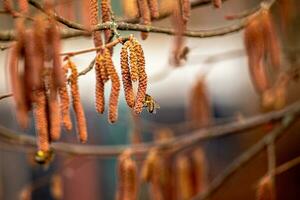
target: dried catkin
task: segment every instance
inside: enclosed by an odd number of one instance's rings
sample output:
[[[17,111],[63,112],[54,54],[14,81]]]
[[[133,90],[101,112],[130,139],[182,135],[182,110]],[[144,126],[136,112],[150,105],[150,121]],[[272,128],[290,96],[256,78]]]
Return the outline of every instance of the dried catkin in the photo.
[[[105,64],[109,78],[111,79],[111,83],[112,83],[110,96],[109,103],[109,108],[108,119],[110,123],[115,123],[118,117],[118,102],[120,90],[120,82],[119,77],[114,66],[109,49],[105,48],[104,51]]]
[[[246,25],[244,36],[244,41],[246,49],[248,56],[248,62],[250,74],[251,78],[256,90],[259,94],[261,94],[268,89],[269,85],[269,83],[267,75],[265,70],[264,59],[266,51],[266,47],[265,45],[263,32],[261,30],[260,23],[259,19],[255,18],[253,18],[247,26]]]
[[[158,0],[148,0],[149,7],[150,9],[151,17],[155,19],[159,17],[159,11],[158,4]]]
[[[70,100],[67,88],[67,82],[65,82],[64,86],[60,87],[58,91],[59,91],[60,103],[60,107],[62,119],[62,122],[67,131],[70,131],[72,128],[72,123],[70,115]],[[67,76],[68,69],[67,66],[64,66],[63,71],[64,69],[65,79]]]
[[[266,50],[269,54],[270,55],[270,59],[272,66],[275,70],[278,70],[280,68],[281,60],[281,54],[278,36],[277,36],[275,28],[269,9],[263,9],[260,15],[261,16],[258,16],[260,21],[262,30],[263,30],[263,34],[266,48]]]
[[[201,127],[209,125],[210,122],[211,124],[211,109],[210,102],[208,98],[207,89],[205,82],[205,78],[204,77],[200,77],[195,84],[192,89],[190,93],[189,107],[188,112],[188,117],[196,128],[201,128]]]
[[[102,0],[101,3],[102,22],[103,23],[111,21],[111,0]],[[112,31],[110,29],[106,29],[105,31],[104,29],[105,43],[109,43],[110,39],[112,35]]]
[[[138,2],[139,14],[141,17],[141,24],[146,25],[151,25],[151,18],[150,11],[149,7],[148,2],[147,0],[137,0]],[[147,39],[149,33],[147,32],[141,32],[141,37],[143,40]]]
[[[34,90],[35,98],[35,105],[34,109],[35,123],[37,137],[38,149],[44,152],[48,152],[49,150],[49,141],[48,128],[47,109],[47,103],[45,91],[44,89],[40,89],[35,91]]]
[[[257,192],[257,200],[275,200],[275,197],[274,184],[270,176],[265,176],[267,177],[262,178],[259,183],[258,185]]]
[[[214,7],[217,8],[221,8],[222,4],[222,0],[212,0],[213,4]]]
[[[186,25],[190,18],[191,8],[190,0],[181,0],[182,19],[185,25]]]
[[[121,50],[120,56],[121,58],[120,63],[121,61],[121,67],[122,79],[125,96],[126,101],[128,106],[131,108],[133,108],[134,104],[134,95],[132,83],[130,69],[129,71],[128,53],[128,48],[130,44],[131,46],[131,41],[126,41]]]
[[[98,1],[96,0],[89,0],[89,14],[90,26],[94,26],[98,24],[99,23],[98,14]],[[99,31],[95,31],[93,32],[94,44],[97,48],[98,47],[102,46],[103,42],[102,43],[101,32]]]
[[[104,90],[104,85],[105,83],[108,79],[108,77],[105,65],[105,60],[103,55],[101,54],[103,53],[98,53],[96,60],[95,69],[96,79],[95,98],[96,111],[103,114],[105,105]]]
[[[134,108],[134,112],[138,114],[142,111],[147,88],[147,75],[145,69],[145,59],[143,50],[140,44],[136,41],[135,40],[136,44],[136,48],[135,48],[138,60],[139,66],[139,76],[138,89]]]
[[[179,199],[183,200],[187,200],[191,198],[192,196],[193,186],[192,188],[191,171],[191,166],[189,160],[186,156],[182,155],[177,158],[176,159],[176,164],[177,186],[176,191],[180,192],[179,193]]]
[[[139,45],[136,40],[133,39],[133,41],[128,41],[130,53],[130,69],[131,79],[134,83],[135,82],[138,80],[139,76],[139,66],[137,54],[138,46]]]
[[[207,176],[207,172],[206,169],[207,169],[205,157],[205,153],[204,153],[202,148],[196,148],[192,153],[191,157],[192,165],[192,169],[194,180],[194,192],[193,190],[194,195],[199,193],[203,191],[206,185]]]
[[[77,129],[79,136],[81,142],[84,143],[87,141],[87,132],[86,121],[84,111],[82,105],[80,101],[80,97],[78,83],[78,74],[77,69],[74,63],[70,60],[67,60],[69,69],[70,67],[71,73],[70,79],[71,85],[71,91],[73,104],[73,108],[76,116],[77,125]]]

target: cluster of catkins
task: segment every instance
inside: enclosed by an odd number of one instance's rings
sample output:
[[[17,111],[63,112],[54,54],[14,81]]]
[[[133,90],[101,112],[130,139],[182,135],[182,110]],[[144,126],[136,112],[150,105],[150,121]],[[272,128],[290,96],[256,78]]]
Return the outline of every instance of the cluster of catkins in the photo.
[[[245,29],[245,45],[248,56],[248,60],[250,75],[255,88],[257,92],[261,97],[263,107],[269,109],[278,109],[282,108],[285,104],[286,98],[286,89],[288,82],[288,77],[285,73],[281,71],[281,53],[279,41],[276,32],[269,9],[263,7],[259,14],[252,16],[248,24]],[[275,76],[275,80],[273,84],[271,80],[270,73],[271,71]]]
[[[72,124],[69,113],[69,99],[66,76],[69,69],[71,72],[70,80],[71,86],[71,90],[73,101],[73,107],[76,114],[77,126],[81,142],[87,141],[87,135],[85,118],[83,109],[80,102],[77,80],[78,76],[76,66],[68,59],[66,64],[63,68],[60,56],[60,32],[54,19],[45,17],[38,15],[33,18],[32,26],[25,28],[24,18],[19,18],[15,21],[16,37],[16,41],[11,48],[9,62],[9,69],[12,91],[16,107],[16,114],[19,124],[24,128],[28,127],[29,121],[29,112],[33,110],[37,135],[37,144],[40,151],[45,153],[50,151],[50,142],[59,139],[61,131],[61,122],[67,130],[71,130]],[[48,12],[52,9],[52,5],[46,2],[45,7]],[[20,4],[21,12],[26,13],[27,11],[22,4]]]
[[[128,199],[133,200],[138,199],[138,190],[142,187],[137,183],[146,183],[149,190],[150,199],[157,200],[177,199],[186,200],[191,198],[200,192],[202,192],[206,184],[206,164],[204,152],[201,148],[196,148],[191,151],[185,152],[175,156],[172,150],[164,150],[156,148],[151,148],[141,167],[140,173],[138,175],[138,169],[135,159],[134,161],[132,150],[128,149],[121,154],[118,160],[118,184],[116,196],[117,196],[116,200],[126,200]],[[165,142],[170,140],[170,135],[168,130],[162,129],[158,134],[162,133],[163,135],[159,137],[157,142]]]

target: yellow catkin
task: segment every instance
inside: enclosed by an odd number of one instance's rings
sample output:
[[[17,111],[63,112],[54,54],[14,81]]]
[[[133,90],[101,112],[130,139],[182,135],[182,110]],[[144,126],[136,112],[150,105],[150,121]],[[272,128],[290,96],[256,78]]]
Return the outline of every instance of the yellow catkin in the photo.
[[[189,20],[191,13],[190,15],[191,11],[191,7],[190,0],[181,0],[181,7],[182,17],[184,24],[188,24],[187,23]]]
[[[222,4],[222,0],[212,0],[213,6],[216,8],[221,8]]]
[[[179,199],[183,200],[187,200],[191,198],[192,196],[193,186],[192,188],[191,171],[191,166],[189,160],[186,156],[182,155],[176,158],[176,168],[177,182],[177,186],[176,190],[178,191],[179,195]]]
[[[195,84],[192,89],[190,93],[190,100],[188,112],[188,116],[191,121],[193,126],[196,126],[196,128],[201,128],[201,127],[209,125],[211,122],[211,111],[210,102],[208,97],[207,88],[205,83],[205,79],[204,77],[200,77]]]
[[[67,88],[67,82],[65,82],[64,86],[59,88],[60,106],[61,113],[62,117],[62,122],[66,130],[69,131],[72,129],[72,123],[70,115],[70,100]],[[63,70],[66,78],[68,70],[67,66],[64,66]]]
[[[253,18],[247,26],[246,25],[244,36],[244,41],[246,49],[248,56],[248,62],[250,74],[252,81],[257,92],[260,94],[264,93],[269,87],[269,83],[267,75],[265,69],[264,59],[266,51],[265,50],[264,36],[260,26],[261,26],[259,19],[255,18]]]
[[[148,154],[146,159],[143,164],[141,172],[141,177],[143,181],[148,182],[150,181],[152,176],[153,176],[153,170],[154,164],[158,156],[158,150],[156,149],[151,149]]]
[[[137,0],[138,2],[139,14],[141,17],[141,24],[146,25],[151,25],[151,18],[150,11],[149,7],[148,2],[147,0]],[[143,40],[147,39],[149,33],[147,32],[141,32],[141,37]]]
[[[149,7],[150,9],[151,17],[155,19],[159,17],[159,11],[158,4],[158,0],[148,0]]]
[[[139,44],[133,39],[134,40],[128,43],[128,44],[130,52],[130,69],[131,79],[134,83],[135,82],[138,80],[139,76],[139,66],[137,54],[137,49]]]
[[[98,24],[99,23],[98,16],[98,1],[96,0],[89,0],[89,14],[90,26],[94,26]],[[97,48],[98,47],[102,46],[103,42],[102,43],[101,32],[99,31],[94,31],[93,34],[94,44]]]
[[[67,60],[69,69],[70,67],[71,73],[70,79],[71,85],[71,91],[72,97],[73,107],[76,117],[77,125],[77,129],[79,136],[80,141],[84,144],[87,140],[87,129],[85,116],[83,108],[81,103],[80,98],[78,83],[78,74],[77,69],[74,63],[70,60]]]
[[[107,71],[109,77],[112,83],[110,96],[109,103],[109,108],[108,119],[110,123],[115,123],[118,117],[118,102],[120,90],[120,82],[118,74],[114,66],[111,55],[109,49],[106,48],[104,51],[105,64]]]
[[[121,58],[120,63],[121,61],[121,67],[122,79],[125,96],[126,101],[128,106],[131,108],[135,107],[134,106],[134,95],[132,83],[130,70],[129,70],[128,51],[128,47],[130,46],[131,42],[132,41],[126,41],[121,50],[120,56]]]
[[[96,60],[95,69],[96,79],[95,98],[96,111],[103,114],[105,105],[104,90],[104,85],[105,83],[108,79],[108,77],[105,65],[105,61],[104,57],[100,52],[97,56]]]
[[[111,21],[111,0],[103,0],[101,1],[101,5],[102,21],[103,23]],[[112,31],[110,29],[106,29],[105,31],[104,29],[105,43],[108,43],[109,42],[112,35]]]
[[[267,177],[262,178],[259,183],[258,186],[257,191],[257,195],[256,199],[259,200],[275,200],[275,197],[274,184],[270,176],[265,176]]]
[[[207,169],[205,157],[205,154],[202,148],[196,148],[192,153],[191,158],[192,164],[192,168],[194,180],[194,188],[193,193],[194,195],[199,193],[203,191],[206,186],[206,182],[207,174],[206,169]]]
[[[142,111],[147,88],[147,75],[145,69],[145,59],[143,50],[140,44],[136,41],[135,40],[136,46],[136,48],[135,48],[138,59],[139,67],[139,76],[138,89],[135,104],[134,108],[134,112],[138,114]]]
[[[273,22],[269,9],[263,9],[260,15],[261,16],[258,16],[260,21],[262,30],[263,30],[263,34],[265,42],[265,45],[267,49],[266,51],[269,53],[270,59],[273,69],[277,70],[280,68],[281,62],[281,53],[278,36],[277,36],[274,23]]]
[[[44,152],[48,152],[49,150],[49,142],[48,127],[47,110],[46,105],[47,107],[46,99],[46,95],[44,89],[41,89],[34,91],[35,99],[34,113],[35,121],[35,125],[37,137],[37,143],[38,149]]]

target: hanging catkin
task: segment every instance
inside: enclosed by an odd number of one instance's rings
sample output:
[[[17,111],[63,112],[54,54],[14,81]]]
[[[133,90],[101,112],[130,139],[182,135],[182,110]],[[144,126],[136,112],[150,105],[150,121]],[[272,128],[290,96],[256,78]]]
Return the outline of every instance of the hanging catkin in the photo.
[[[78,74],[77,69],[74,63],[69,59],[67,60],[69,69],[70,67],[71,73],[70,79],[71,85],[71,91],[73,104],[73,108],[76,116],[77,125],[77,129],[79,136],[81,142],[84,143],[87,141],[87,132],[86,121],[84,111],[82,105],[80,101],[80,97],[78,83]]]
[[[159,17],[159,11],[158,4],[158,0],[148,0],[148,4],[150,9],[151,17],[155,19]]]
[[[26,0],[18,0],[18,3],[19,9],[21,13],[26,14],[28,11],[28,6],[29,8],[28,3],[28,1]]]
[[[151,25],[151,18],[150,11],[149,7],[148,2],[147,0],[137,0],[138,2],[139,14],[141,17],[141,24],[146,25]],[[149,33],[147,32],[141,32],[141,37],[143,40],[147,39]]]
[[[57,99],[57,95],[56,91],[51,91],[50,92],[48,100],[48,106],[49,114],[48,112],[49,117],[50,127],[50,137],[51,141],[56,141],[60,138],[61,132],[61,115],[59,105]],[[52,92],[52,94],[50,93]]]
[[[275,28],[269,9],[263,9],[260,15],[258,16],[261,24],[261,27],[263,31],[263,35],[266,49],[267,53],[269,53],[270,59],[272,66],[275,70],[278,70],[280,68],[281,60],[281,54],[278,36],[277,36]]]
[[[134,96],[132,84],[131,75],[129,68],[128,53],[128,48],[131,44],[131,41],[126,41],[121,50],[120,56],[121,58],[121,67],[122,79],[125,96],[126,101],[128,106],[131,108],[133,108],[134,104]]]
[[[275,200],[275,196],[274,185],[270,176],[265,176],[267,177],[261,178],[263,179],[259,182],[257,190],[257,200]]]
[[[3,0],[3,6],[4,10],[11,14],[13,15],[11,16],[15,16],[16,14],[16,12],[15,12],[13,7],[12,0]]]
[[[264,60],[266,49],[265,51],[266,46],[265,45],[263,32],[261,30],[259,19],[255,18],[253,18],[247,26],[246,25],[244,36],[244,41],[246,49],[248,56],[248,62],[250,74],[251,78],[256,90],[259,94],[261,94],[268,89],[269,85],[269,83],[265,69]]]
[[[35,105],[34,109],[35,123],[37,137],[38,149],[44,152],[48,152],[49,150],[49,142],[48,127],[47,110],[46,106],[47,106],[45,90],[44,89],[41,89],[34,91],[35,99]]]
[[[215,8],[221,8],[222,4],[222,0],[212,0],[212,2]]]
[[[206,186],[207,170],[206,172],[207,167],[206,165],[205,154],[202,148],[198,148],[193,151],[191,156],[192,166],[192,171],[194,179],[193,183],[194,181],[193,187],[194,185],[193,193],[194,195],[199,193],[203,191]]]
[[[98,53],[96,60],[95,68],[96,80],[95,97],[96,111],[100,113],[103,113],[104,111],[105,102],[104,95],[104,85],[108,78],[105,65],[105,60],[103,55],[101,54],[103,53]]]
[[[64,86],[63,86],[59,88],[60,106],[61,114],[62,118],[62,122],[67,131],[70,131],[72,128],[72,123],[70,115],[70,100],[67,88],[67,82],[65,82]],[[66,79],[67,76],[68,68],[68,67],[65,65],[63,68],[64,74]]]
[[[103,23],[111,21],[111,0],[102,0],[101,3],[102,22]],[[106,29],[105,31],[104,29],[105,43],[109,43],[110,39],[112,35],[112,31],[110,29]]]
[[[110,97],[109,102],[109,108],[108,119],[110,123],[115,123],[118,117],[118,103],[120,88],[120,82],[119,77],[114,66],[109,49],[105,48],[104,51],[105,64],[107,71],[107,73],[110,79],[112,84],[111,89]]]
[[[177,158],[176,159],[176,168],[177,182],[177,186],[176,191],[180,192],[179,193],[179,199],[182,200],[188,200],[192,197],[192,193],[193,187],[191,177],[191,168],[189,160],[185,155],[182,155]]]
[[[139,66],[139,76],[138,89],[137,93],[136,98],[134,109],[135,113],[139,114],[142,111],[147,88],[147,75],[145,69],[145,59],[143,50],[140,44],[135,40],[136,49],[135,47],[135,49],[138,60]]]
[[[131,79],[134,83],[135,82],[138,80],[139,76],[139,66],[137,54],[138,49],[137,49],[139,44],[134,40],[136,39],[131,39],[131,41],[129,41],[130,58],[130,69]]]
[[[96,0],[89,0],[89,14],[90,26],[92,27],[98,24],[99,23],[98,10],[98,1]],[[95,47],[99,47],[102,46],[103,42],[102,43],[101,32],[99,31],[94,31],[93,33],[94,43]]]

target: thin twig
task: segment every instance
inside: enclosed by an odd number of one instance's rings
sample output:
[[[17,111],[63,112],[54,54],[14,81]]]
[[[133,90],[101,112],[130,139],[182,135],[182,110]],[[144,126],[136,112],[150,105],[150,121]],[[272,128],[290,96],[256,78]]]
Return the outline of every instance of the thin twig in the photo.
[[[7,98],[12,96],[12,93],[8,93],[0,96],[0,100]]]
[[[276,175],[276,176],[283,173],[292,168],[300,164],[300,156],[298,157],[297,157],[279,166],[274,170],[272,174],[273,176]]]

